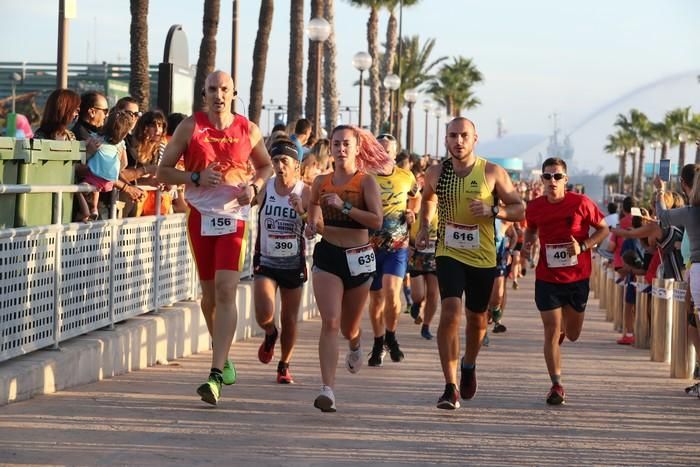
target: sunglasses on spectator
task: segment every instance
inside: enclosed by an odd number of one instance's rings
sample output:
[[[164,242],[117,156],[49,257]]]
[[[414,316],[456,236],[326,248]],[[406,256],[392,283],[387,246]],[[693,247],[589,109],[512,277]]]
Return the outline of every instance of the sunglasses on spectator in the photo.
[[[101,111],[106,115],[109,113],[109,108],[107,108],[93,107],[93,109]]]
[[[124,110],[123,112],[133,118],[139,118],[142,116],[142,112],[138,111],[134,112],[135,111]]]
[[[545,180],[548,181],[552,179],[552,178],[557,181],[559,181],[563,179],[563,178],[567,176],[565,173],[553,173],[555,174],[548,173],[544,173],[540,176]]]
[[[392,141],[396,141],[395,137],[393,135],[389,134],[382,134],[377,137],[377,139],[378,141],[384,139],[386,139]]]

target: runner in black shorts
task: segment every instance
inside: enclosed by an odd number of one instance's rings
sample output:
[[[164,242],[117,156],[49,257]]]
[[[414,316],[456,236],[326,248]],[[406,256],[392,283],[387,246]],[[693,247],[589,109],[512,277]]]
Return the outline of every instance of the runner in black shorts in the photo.
[[[459,396],[467,400],[472,399],[477,391],[476,360],[487,326],[487,307],[496,271],[496,258],[494,218],[518,220],[523,218],[524,208],[507,172],[501,167],[475,155],[474,148],[477,138],[475,125],[467,118],[457,117],[448,124],[446,145],[451,156],[440,165],[433,166],[426,171],[421,210],[421,226],[416,238],[416,246],[420,249],[427,247],[429,236],[428,231],[437,203],[438,211],[438,241],[436,251],[437,273],[442,302],[438,335],[438,345],[445,382],[445,389],[437,404],[440,409],[456,409],[460,405]],[[461,364],[462,369],[459,392],[456,385],[459,356],[459,335],[460,321],[465,305],[467,318],[466,335],[466,348]],[[504,202],[504,208],[498,208],[497,198]],[[466,291],[466,301],[462,304],[462,296]]]
[[[275,298],[278,288],[280,293],[281,355],[277,370],[277,382],[281,384],[293,384],[293,378],[288,368],[296,338],[296,327],[303,289],[303,285],[307,278],[305,251],[305,242],[303,235],[304,217],[309,204],[310,190],[299,178],[299,155],[295,144],[286,138],[276,140],[270,150],[275,176],[266,182],[255,198],[259,208],[257,236],[253,261],[255,278],[254,289],[256,320],[265,333],[265,337],[258,350],[258,359],[266,364],[272,360],[276,343],[279,333],[274,321],[275,311]]]
[[[588,295],[591,270],[591,256],[589,250],[606,238],[609,231],[603,215],[596,205],[587,196],[566,191],[567,180],[566,163],[558,158],[549,158],[543,163],[541,176],[545,187],[545,194],[529,203],[526,211],[527,227],[524,246],[526,250],[538,237],[542,249],[536,270],[535,301],[544,325],[544,355],[552,384],[546,400],[548,404],[557,405],[564,403],[565,393],[561,383],[561,356],[560,346],[566,336],[572,341],[577,340],[581,332]],[[589,237],[589,230],[592,226],[596,232]]]

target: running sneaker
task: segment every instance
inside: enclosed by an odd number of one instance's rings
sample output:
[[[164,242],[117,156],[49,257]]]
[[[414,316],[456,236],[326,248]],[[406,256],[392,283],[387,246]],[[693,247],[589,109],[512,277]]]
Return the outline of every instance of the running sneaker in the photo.
[[[274,355],[274,349],[278,336],[278,332],[275,326],[273,334],[266,334],[263,341],[260,346],[258,350],[258,357],[261,363],[267,364],[271,361]]]
[[[415,321],[419,319],[420,317],[420,303],[414,303],[410,308],[410,315],[414,320]]]
[[[519,284],[518,284],[517,280],[514,280],[512,283],[512,287],[515,291],[516,290],[519,288]]]
[[[285,363],[281,362],[278,364],[277,375],[277,384],[293,384],[294,382],[293,378],[289,370],[289,365]]]
[[[559,384],[554,384],[550,389],[547,396],[546,403],[550,405],[560,405],[564,404],[565,400],[565,392],[563,387]]]
[[[438,399],[437,406],[438,409],[454,410],[460,407],[459,396],[459,392],[454,384],[446,384],[444,392],[442,396]]]
[[[428,340],[432,340],[433,338],[433,336],[430,331],[428,325],[423,325],[421,328],[421,335],[424,339]]]
[[[521,268],[521,276],[524,277],[527,275],[527,268]]]
[[[404,308],[404,313],[407,314],[411,313],[412,304],[407,303],[405,309]]]
[[[374,343],[370,357],[368,361],[368,365],[374,367],[381,367],[383,363],[383,360],[386,354],[383,343],[378,345],[376,342]]]
[[[223,379],[222,374],[211,372],[206,382],[198,387],[197,392],[203,401],[216,406],[219,399],[220,399],[221,391],[221,387],[223,383]]]
[[[478,385],[476,375],[476,368],[466,369],[462,366],[461,370],[461,374],[459,392],[461,393],[462,399],[467,400],[471,400],[475,395],[477,391]]]
[[[362,365],[362,359],[363,361],[361,346],[356,349],[349,349],[346,355],[345,364],[346,369],[351,373],[354,374],[359,372]]]
[[[323,412],[336,412],[335,399],[332,389],[329,386],[323,385],[321,389],[320,393],[317,397],[314,402],[314,407],[318,408]]]
[[[697,362],[693,373],[693,379],[700,379],[700,366]]]
[[[390,358],[394,362],[400,362],[405,358],[404,353],[400,349],[399,343],[396,340],[386,345],[389,351]]]
[[[227,385],[231,385],[235,383],[237,378],[237,374],[233,362],[229,359],[227,359],[224,365],[222,373],[223,384]]]
[[[506,332],[507,329],[506,326],[500,323],[496,323],[494,326],[493,331],[493,333],[502,333]]]
[[[697,383],[685,388],[685,392],[686,394],[691,396],[700,397],[700,383]]]
[[[488,331],[484,336],[483,340],[482,341],[482,346],[487,347],[488,347],[490,343],[490,339],[488,333]]]
[[[625,335],[616,341],[618,345],[630,345],[634,344],[635,340],[634,336],[632,335]]]

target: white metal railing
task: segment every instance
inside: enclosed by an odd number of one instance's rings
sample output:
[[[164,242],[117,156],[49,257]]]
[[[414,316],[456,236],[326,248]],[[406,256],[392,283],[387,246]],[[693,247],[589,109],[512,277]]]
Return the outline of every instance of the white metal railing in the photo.
[[[117,220],[113,210],[111,219],[86,223],[61,224],[61,193],[95,191],[90,185],[33,186],[23,185],[0,185],[0,194],[35,193],[54,193],[53,212],[54,225],[0,230],[0,362],[49,346],[56,348],[62,341],[115,323],[184,300],[197,298],[198,281],[194,262],[189,252],[185,214],[159,215]],[[255,230],[253,216],[243,277],[250,275],[250,260]],[[160,195],[157,191],[155,206],[160,206]]]

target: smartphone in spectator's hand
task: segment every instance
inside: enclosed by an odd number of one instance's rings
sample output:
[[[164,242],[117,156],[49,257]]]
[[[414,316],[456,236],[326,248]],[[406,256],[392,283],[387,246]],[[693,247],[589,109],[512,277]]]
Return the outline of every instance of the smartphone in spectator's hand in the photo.
[[[666,182],[670,182],[670,163],[671,163],[670,159],[662,159],[659,163],[659,175],[660,179]]]

